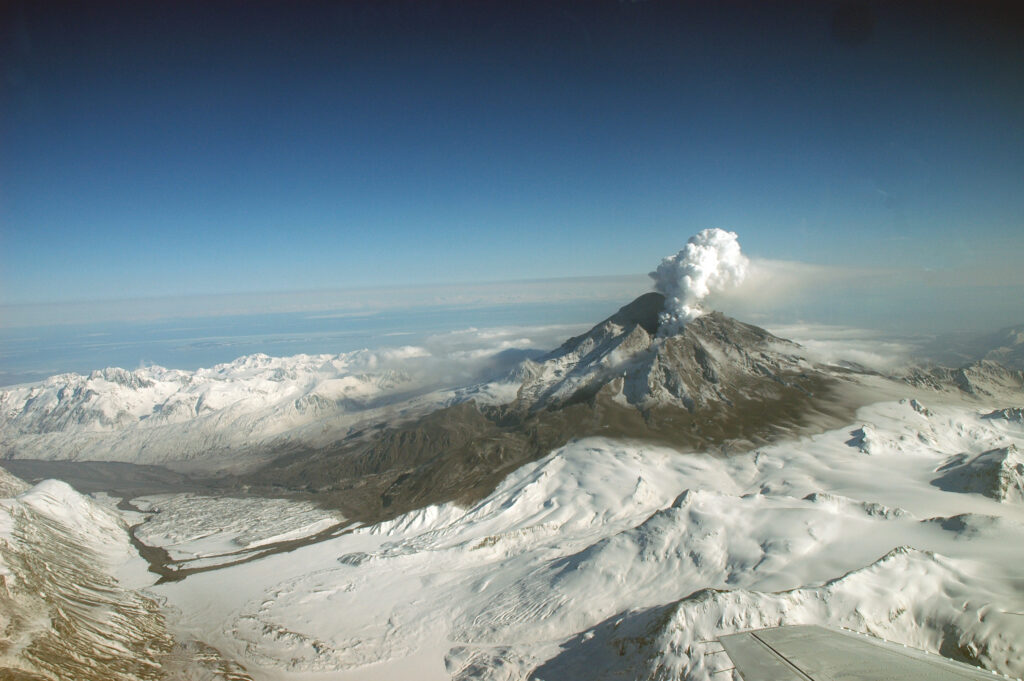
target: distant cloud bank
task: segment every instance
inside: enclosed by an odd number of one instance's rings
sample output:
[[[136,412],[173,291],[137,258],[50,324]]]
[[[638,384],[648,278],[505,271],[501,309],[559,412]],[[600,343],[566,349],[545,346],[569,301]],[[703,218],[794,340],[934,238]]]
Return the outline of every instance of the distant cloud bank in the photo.
[[[398,287],[389,287],[204,295],[177,297],[67,302],[0,306],[0,327],[7,328],[118,321],[134,322],[176,318],[308,312],[311,318],[337,318],[369,315],[385,310],[437,306],[466,308],[531,303],[568,303],[574,301],[625,301],[649,289],[649,282],[643,274],[619,276],[570,278]]]
[[[759,325],[810,323],[885,329],[906,333],[935,333],[968,329],[984,331],[1024,322],[1024,270],[996,267],[931,270],[836,266],[739,256],[738,245],[734,254],[724,253],[731,272],[742,263],[745,277],[729,276],[729,286],[708,286],[706,298],[681,297],[679,314],[685,317],[687,304],[720,311]],[[432,307],[462,309],[531,304],[607,304],[608,313],[654,287],[647,274],[437,285],[276,292],[11,305],[0,305],[0,330],[48,326],[120,322],[136,323],[181,318],[285,314],[306,314],[311,319],[366,317],[388,311]],[[663,275],[705,276],[708,272],[702,268],[660,267]],[[687,265],[676,256],[675,265]]]

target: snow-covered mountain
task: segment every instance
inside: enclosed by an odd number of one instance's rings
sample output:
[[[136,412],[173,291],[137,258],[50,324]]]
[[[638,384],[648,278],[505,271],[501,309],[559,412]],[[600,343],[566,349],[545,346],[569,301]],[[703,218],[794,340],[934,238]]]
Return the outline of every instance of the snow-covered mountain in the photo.
[[[131,371],[109,369],[86,376],[65,375],[0,393],[0,451],[5,458],[118,461],[169,466],[192,473],[228,472],[242,476],[222,483],[276,493],[282,490],[317,494],[319,501],[339,506],[346,516],[370,522],[433,503],[478,500],[514,469],[579,437],[600,436],[655,441],[681,447],[744,451],[775,438],[838,424],[866,401],[864,383],[874,392],[886,380],[848,365],[826,365],[811,360],[799,345],[718,313],[704,314],[670,333],[658,327],[665,296],[649,292],[547,355],[522,361],[512,373],[494,382],[442,390],[416,370],[425,350],[413,347],[330,355],[278,358],[256,355],[192,373],[152,367]],[[921,368],[892,377],[886,390],[895,395],[906,385],[981,398],[1017,391],[1024,387],[1024,374],[989,361],[961,369]]]
[[[939,391],[950,391],[978,397],[992,397],[1024,390],[1024,371],[1012,368],[990,360],[982,360],[959,368],[937,367],[913,367],[898,374],[896,378],[912,385],[924,387]]]
[[[369,353],[276,359],[258,355],[200,372],[110,370],[11,389],[2,395],[4,454],[139,461],[226,463],[249,456],[248,470],[220,482],[235,496],[212,496],[209,490],[142,497],[121,517],[53,480],[29,489],[14,478],[0,478],[0,551],[10,596],[0,606],[20,644],[9,647],[9,666],[46,677],[104,677],[86,649],[98,640],[125,642],[119,668],[158,678],[187,668],[202,678],[330,678],[720,680],[737,678],[712,642],[719,635],[753,627],[803,623],[846,627],[1013,675],[1024,674],[1020,545],[1024,545],[1024,428],[1020,413],[1024,374],[989,361],[959,369],[923,368],[885,376],[846,364],[816,364],[798,345],[716,313],[698,316],[670,334],[659,329],[660,294],[647,294],[549,354],[525,361],[503,381],[441,391]],[[141,579],[125,520],[163,581]],[[62,659],[65,649],[76,659],[47,669],[43,658]]]
[[[256,471],[269,464],[274,475],[283,474],[273,461],[287,455],[290,467],[308,453],[315,463],[351,459],[350,471],[319,472],[293,471],[298,487],[346,476],[393,472],[388,482],[435,457],[439,440],[383,467],[366,462],[396,459],[379,453],[398,440],[420,439],[416,431],[437,426],[469,446],[478,441],[504,441],[499,475],[576,437],[598,435],[650,439],[686,446],[726,446],[743,449],[783,432],[797,430],[810,419],[849,415],[848,399],[833,394],[857,375],[847,367],[824,366],[811,360],[799,345],[717,313],[704,314],[669,334],[658,328],[665,296],[649,292],[544,357],[525,360],[506,378],[462,388],[447,386],[422,368],[432,360],[422,347],[281,358],[254,355],[208,369],[185,371],[148,367],[130,371],[112,368],[85,375],[62,374],[40,383],[0,390],[0,456],[6,458],[159,464],[195,473]],[[1024,387],[1024,373],[988,361],[960,369],[922,368],[894,377],[917,386],[989,396]],[[473,403],[472,409],[443,409],[459,403]],[[365,437],[383,425],[382,437]],[[477,487],[484,492],[501,477]]]
[[[300,355],[284,358],[253,355],[207,369],[192,371],[170,370],[155,366],[129,371],[113,367],[87,375],[61,374],[40,383],[0,391],[0,450],[6,458],[94,460],[221,467],[229,463],[244,467],[259,464],[277,441],[294,438],[312,442],[341,437],[365,419],[380,418],[375,410],[387,409],[389,418],[397,418],[405,410],[427,409],[412,398],[430,390],[409,373],[390,368],[397,360],[412,359],[422,352],[415,347],[374,352],[360,351],[336,355]],[[395,401],[403,403],[399,408],[388,408]]]
[[[1008,367],[1024,371],[1024,324],[1005,327],[993,333],[981,333],[966,331],[937,337],[922,348],[923,354],[939,364],[958,366],[984,361],[997,362]]]
[[[1001,501],[1024,502],[1024,457],[1016,446],[1012,444],[984,452],[976,456],[959,453],[938,469],[943,474],[932,482],[941,488],[980,493]]]
[[[739,451],[803,427],[805,423],[851,413],[845,397],[833,394],[852,372],[815,365],[801,356],[801,346],[717,313],[700,316],[672,334],[659,333],[659,313],[665,301],[660,293],[645,294],[586,332],[536,360],[525,360],[501,383],[455,391],[452,404],[408,423],[391,424],[327,446],[291,448],[274,461],[242,478],[243,484],[269,490],[280,487],[315,492],[322,501],[339,505],[347,516],[371,522],[422,506],[447,501],[473,502],[485,495],[513,469],[579,437],[600,436],[656,441],[686,447],[717,447]]]
[[[680,449],[739,453],[778,439],[837,426],[853,417],[857,407],[906,394],[908,388],[955,399],[984,400],[1016,398],[1024,388],[1024,373],[988,361],[958,369],[932,367],[907,369],[886,377],[847,361],[826,362],[797,344],[718,313],[705,314],[668,333],[659,326],[663,295],[649,292],[546,355],[522,362],[503,384],[493,384],[485,396],[506,395],[505,399],[480,400],[479,386],[454,391],[453,403],[410,422],[366,430],[358,437],[319,447],[294,447],[274,461],[242,478],[244,486],[267,490],[283,488],[315,493],[322,502],[338,505],[347,516],[370,523],[426,505],[450,501],[473,503],[488,493],[512,470],[578,438],[600,436],[668,444]],[[858,435],[864,452],[879,446],[868,429]]]
[[[1007,327],[986,338],[984,343],[987,347],[984,359],[1001,363],[1019,369],[1024,369],[1024,325],[1019,326]]]
[[[796,421],[831,379],[799,356],[799,346],[716,313],[699,317],[675,335],[658,335],[658,315],[665,297],[651,292],[538,361],[525,360],[506,379],[459,389],[442,389],[416,369],[426,350],[414,347],[279,359],[257,354],[208,369],[185,371],[148,367],[135,370],[109,369],[86,375],[67,374],[0,392],[0,451],[5,458],[160,464],[191,472],[253,471],[270,464],[269,472],[245,483],[338,489],[335,480],[374,475],[375,495],[405,496],[409,503],[430,503],[441,498],[385,488],[412,468],[436,459],[445,438],[422,438],[424,431],[437,427],[477,453],[483,441],[502,442],[499,466],[483,460],[478,467],[490,475],[469,474],[469,482],[420,478],[420,482],[458,499],[486,492],[509,470],[575,437],[600,434],[678,441],[719,443],[756,438]],[[272,461],[286,457],[292,470],[286,473]],[[381,437],[367,437],[375,425],[387,427]],[[474,405],[432,412],[449,405]],[[448,450],[445,461],[457,460]]]
[[[859,410],[854,421],[829,432],[785,440],[731,458],[602,438],[577,440],[515,470],[478,503],[431,505],[286,554],[196,575],[152,589],[176,612],[171,628],[194,633],[263,678],[283,680],[317,674],[369,679],[595,679],[687,680],[738,679],[714,640],[718,635],[761,626],[808,623],[845,627],[1020,677],[1024,670],[1019,644],[1024,639],[1021,546],[1024,541],[1024,505],[990,497],[965,477],[934,484],[960,454],[973,460],[995,450],[1024,446],[1022,425],[938,392],[931,403],[912,391],[905,400],[881,402]],[[180,507],[169,506],[162,524],[173,523]],[[855,431],[870,433],[870,448],[862,448]]]
[[[664,305],[664,295],[650,292],[632,302],[585,334],[568,340],[562,347],[538,361],[526,361],[519,370],[523,380],[513,407],[531,410],[550,409],[604,394],[619,403],[645,409],[672,407],[694,411],[713,405],[730,406],[739,400],[761,399],[780,396],[780,388],[800,379],[813,369],[801,356],[798,345],[718,313],[705,314],[685,325],[680,332],[659,337],[659,315]]]

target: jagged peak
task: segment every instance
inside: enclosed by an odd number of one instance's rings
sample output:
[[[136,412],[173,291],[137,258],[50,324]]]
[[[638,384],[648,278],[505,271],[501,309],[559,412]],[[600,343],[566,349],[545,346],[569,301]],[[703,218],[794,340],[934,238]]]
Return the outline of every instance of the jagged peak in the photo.
[[[649,334],[653,335],[657,333],[659,326],[659,315],[663,309],[665,298],[663,294],[656,292],[650,292],[640,296],[628,304],[620,308],[615,314],[608,318],[605,322],[612,322],[625,327],[633,325],[639,325]]]
[[[807,366],[796,344],[775,336],[761,328],[741,322],[719,312],[710,312],[689,322],[683,328],[668,335],[657,321],[665,300],[663,294],[653,292],[642,295],[583,334],[570,339],[544,358],[521,367],[515,379],[523,381],[516,396],[517,407],[533,411],[589,400],[600,394],[614,402],[644,410],[658,406],[675,406],[691,412],[710,402],[730,404],[738,397],[775,395],[780,387],[788,384],[783,374],[803,371]]]
[[[588,342],[602,344],[614,338],[631,334],[635,329],[642,329],[652,341],[661,338],[669,340],[679,338],[711,340],[733,346],[750,348],[761,347],[769,343],[796,347],[795,343],[775,336],[762,328],[739,321],[718,311],[711,311],[689,322],[675,333],[660,335],[659,314],[663,311],[665,298],[662,293],[650,292],[640,296],[621,308],[614,314],[595,325],[585,333],[568,339],[556,350],[549,355],[548,359],[576,352]]]
[[[664,296],[656,292],[650,292],[640,296],[628,304],[623,306],[614,314],[598,323],[586,332],[568,339],[548,357],[565,354],[574,351],[589,339],[597,339],[611,335],[620,335],[617,329],[622,329],[627,333],[639,326],[650,336],[654,336],[657,332],[659,324],[658,316],[664,305]]]

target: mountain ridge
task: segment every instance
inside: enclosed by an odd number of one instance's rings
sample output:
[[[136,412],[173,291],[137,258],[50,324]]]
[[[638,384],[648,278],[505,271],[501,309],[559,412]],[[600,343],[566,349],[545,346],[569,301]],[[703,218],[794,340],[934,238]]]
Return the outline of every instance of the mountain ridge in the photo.
[[[1024,386],[1024,375],[988,362],[976,369],[916,369],[889,378],[853,367],[815,364],[800,345],[718,312],[708,312],[668,334],[658,324],[664,296],[647,292],[547,354],[523,360],[513,372],[494,382],[426,393],[408,390],[408,376],[389,369],[378,375],[371,372],[377,356],[369,351],[293,358],[245,357],[229,364],[191,373],[153,368],[145,372],[103,371],[62,383],[55,378],[22,394],[10,390],[0,394],[0,442],[5,458],[126,461],[160,465],[184,472],[208,490],[306,497],[342,510],[350,518],[374,521],[437,502],[472,503],[493,488],[508,472],[575,439],[600,436],[727,454],[745,451],[783,436],[826,428],[849,419],[870,390],[857,390],[858,382],[873,381],[895,395],[908,387],[985,398]],[[143,425],[19,435],[20,427],[63,418],[74,411],[121,419],[134,411]],[[193,419],[175,412],[170,405],[185,401],[212,407]],[[147,471],[139,471],[148,488],[161,483]],[[132,390],[153,398],[139,406]],[[416,357],[416,347],[395,351]]]
[[[781,385],[815,369],[798,354],[799,346],[791,341],[779,338],[758,327],[743,323],[717,312],[710,312],[686,324],[677,334],[659,334],[657,315],[664,298],[661,294],[651,293],[640,297],[582,335],[569,339],[559,348],[540,360],[524,362],[524,380],[512,409],[536,410],[581,401],[621,378],[611,389],[622,402],[644,409],[668,405],[684,408],[691,412],[715,402],[732,404],[729,386],[743,382],[745,389],[755,389],[755,384],[762,378]]]
[[[575,439],[597,436],[646,441],[688,449],[704,448],[725,453],[743,451],[803,427],[812,420],[839,420],[850,412],[848,406],[830,397],[839,380],[799,356],[799,345],[714,311],[690,322],[678,333],[659,335],[657,319],[664,297],[650,292],[538,360],[525,360],[511,377],[521,383],[513,400],[504,404],[477,404],[469,392],[466,398],[408,424],[386,426],[355,439],[320,448],[298,447],[241,480],[247,487],[267,488],[276,485],[302,490],[329,504],[337,504],[348,517],[375,521],[431,503],[450,500],[470,504],[489,492],[508,472]]]

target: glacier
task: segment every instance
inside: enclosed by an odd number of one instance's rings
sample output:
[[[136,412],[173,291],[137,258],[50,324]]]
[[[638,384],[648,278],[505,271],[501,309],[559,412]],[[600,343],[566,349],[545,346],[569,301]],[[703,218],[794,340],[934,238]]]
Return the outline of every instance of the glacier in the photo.
[[[882,373],[847,362],[821,362],[799,345],[715,313],[698,317],[672,337],[656,333],[661,294],[647,294],[547,355],[528,357],[489,382],[441,384],[426,366],[438,359],[421,347],[283,358],[255,355],[194,373],[152,367],[65,375],[0,392],[0,445],[5,457],[152,463],[203,474],[260,470],[229,485],[183,491],[84,495],[55,479],[27,483],[0,473],[0,614],[5,620],[4,664],[34,678],[201,678],[275,681],[321,679],[622,679],[707,681],[738,678],[712,642],[720,635],[763,626],[811,624],[846,628],[1020,678],[1024,673],[1024,462],[1024,425],[1019,417],[1024,374],[987,361],[958,369],[919,367]],[[328,503],[330,495],[374,494],[421,494],[375,514],[351,515]],[[459,467],[459,451],[490,452]],[[294,473],[303,486],[287,490],[283,472]],[[259,469],[284,451],[283,464]],[[333,479],[346,464],[358,471]]]
[[[149,591],[167,603],[171,629],[203,640],[263,678],[385,679],[413,675],[425,679],[707,679],[736,678],[705,644],[716,636],[752,627],[802,622],[839,626],[957,658],[1017,677],[1024,675],[1024,595],[1018,587],[1024,577],[1024,506],[977,493],[969,486],[940,488],[931,483],[951,455],[975,455],[1024,442],[1024,428],[1015,422],[986,420],[987,409],[939,395],[931,402],[919,399],[880,402],[861,409],[856,416],[885,444],[868,454],[849,442],[855,424],[725,457],[599,438],[577,440],[510,474],[488,497],[466,508],[451,503],[428,507],[284,554],[151,587]]]

